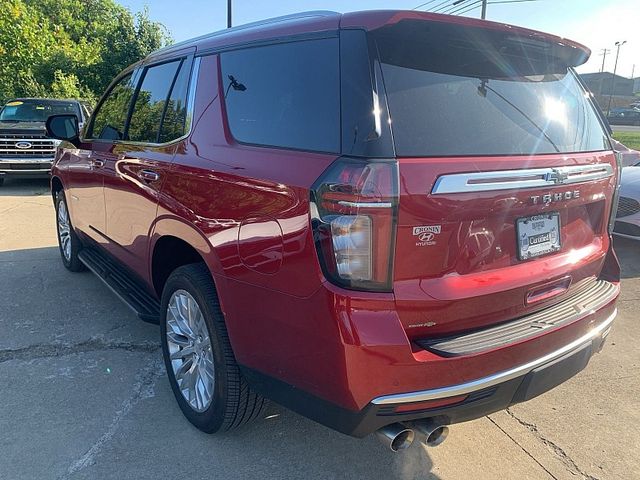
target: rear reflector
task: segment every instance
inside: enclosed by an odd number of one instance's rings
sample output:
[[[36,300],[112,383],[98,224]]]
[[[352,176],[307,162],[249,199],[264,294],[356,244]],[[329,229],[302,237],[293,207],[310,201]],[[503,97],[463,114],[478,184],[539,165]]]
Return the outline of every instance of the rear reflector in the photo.
[[[440,399],[404,404],[398,406],[393,410],[397,413],[405,413],[443,407],[460,403],[468,398],[468,395],[462,395]]]

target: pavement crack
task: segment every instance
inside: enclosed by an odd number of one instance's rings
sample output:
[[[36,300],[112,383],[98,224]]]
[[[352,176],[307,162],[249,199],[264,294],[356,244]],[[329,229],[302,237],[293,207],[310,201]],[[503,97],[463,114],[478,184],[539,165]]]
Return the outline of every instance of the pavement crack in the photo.
[[[163,363],[159,360],[155,360],[138,372],[131,395],[123,401],[120,408],[115,414],[111,422],[106,430],[88,450],[78,459],[69,466],[66,473],[59,477],[59,480],[65,480],[75,473],[96,463],[96,458],[105,446],[115,435],[122,421],[140,401],[155,396],[155,385],[157,380],[163,373]]]
[[[154,353],[160,348],[160,344],[149,342],[120,342],[94,338],[82,342],[71,344],[64,343],[56,344],[36,344],[16,349],[4,349],[0,350],[0,363],[15,360],[30,360],[42,358],[59,357],[82,353],[101,351],[119,350],[133,352]]]
[[[533,455],[522,445],[506,431],[499,425],[489,416],[486,417],[492,423],[511,440],[526,454],[537,464],[552,478],[555,480],[560,480],[552,473]]]
[[[576,474],[581,476],[586,480],[599,480],[598,477],[593,476],[581,470],[576,463],[562,448],[552,441],[548,439],[541,433],[536,425],[525,421],[516,416],[510,409],[506,409],[506,413],[519,423],[521,425],[533,433],[535,437],[539,439],[546,446],[551,449],[572,474]]]

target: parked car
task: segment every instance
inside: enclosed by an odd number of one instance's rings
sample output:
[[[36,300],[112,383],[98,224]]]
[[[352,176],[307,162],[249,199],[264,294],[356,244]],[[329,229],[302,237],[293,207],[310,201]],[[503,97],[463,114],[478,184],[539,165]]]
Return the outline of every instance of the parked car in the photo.
[[[620,195],[615,224],[614,233],[621,236],[637,240],[640,240],[640,162],[632,166],[626,167],[622,169],[620,185]]]
[[[57,114],[73,114],[78,117],[80,129],[87,117],[88,110],[75,100],[65,100],[34,98],[19,98],[8,101],[0,110],[0,187],[6,176],[22,177],[27,176],[35,176],[48,177],[59,141],[45,137],[45,122],[50,115]]]
[[[167,374],[177,402],[188,420],[205,432],[227,431],[259,415],[266,397],[340,432],[359,437],[375,432],[393,451],[408,446],[415,437],[432,446],[444,440],[449,424],[477,418],[537,396],[579,372],[604,343],[615,316],[620,273],[610,236],[619,168],[605,127],[572,69],[589,59],[588,48],[555,36],[491,22],[411,11],[377,11],[354,13],[305,13],[234,28],[163,49],[121,72],[99,102],[83,135],[77,129],[75,116],[51,116],[47,122],[48,135],[65,140],[53,168],[52,185],[62,263],[71,271],[90,268],[144,319],[158,323]]]
[[[627,108],[625,109],[620,109],[612,110],[607,117],[610,124],[615,125],[640,125],[640,111],[632,108]]]
[[[612,138],[611,142],[614,149],[617,153],[620,161],[620,166],[624,168],[625,167],[635,165],[640,162],[640,151],[635,150],[629,148],[620,142]]]

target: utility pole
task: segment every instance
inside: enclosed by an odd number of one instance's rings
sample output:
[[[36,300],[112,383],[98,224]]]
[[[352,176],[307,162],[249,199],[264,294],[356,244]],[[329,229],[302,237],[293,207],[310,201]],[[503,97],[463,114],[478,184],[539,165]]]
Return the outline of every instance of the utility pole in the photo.
[[[632,68],[631,79],[634,79],[635,70],[635,66],[637,65],[633,64]]]
[[[616,42],[615,45],[617,48],[616,58],[612,78],[611,90],[610,92],[607,111],[607,117],[610,113],[610,108],[613,94],[615,89],[615,78],[617,69],[617,65],[621,46],[623,46],[626,42],[626,40],[621,42]]]
[[[232,26],[232,0],[227,0],[227,28],[231,28]]]
[[[482,6],[481,15],[481,19],[486,19],[486,18],[487,0],[482,0]]]
[[[603,48],[602,50],[601,48],[601,53],[599,55],[603,57],[602,66],[600,72],[604,72],[605,64],[606,57],[609,52],[610,54],[610,50],[605,48]]]

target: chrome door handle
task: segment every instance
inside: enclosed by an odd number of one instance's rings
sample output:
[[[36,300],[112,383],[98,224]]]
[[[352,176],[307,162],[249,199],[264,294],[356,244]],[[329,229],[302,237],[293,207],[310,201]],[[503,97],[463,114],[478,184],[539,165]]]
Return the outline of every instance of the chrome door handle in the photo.
[[[100,168],[104,167],[106,161],[98,159],[93,159],[93,157],[90,161],[90,163],[91,167],[96,168]]]
[[[160,176],[158,173],[151,170],[142,170],[138,173],[138,177],[143,180],[149,182],[151,182],[159,180]]]

